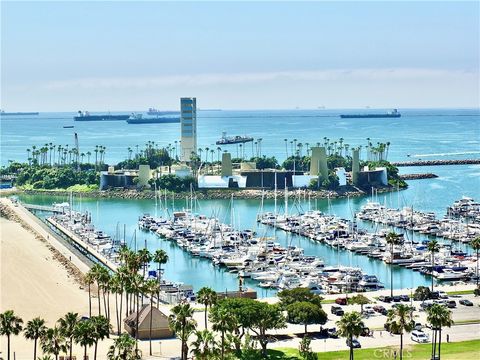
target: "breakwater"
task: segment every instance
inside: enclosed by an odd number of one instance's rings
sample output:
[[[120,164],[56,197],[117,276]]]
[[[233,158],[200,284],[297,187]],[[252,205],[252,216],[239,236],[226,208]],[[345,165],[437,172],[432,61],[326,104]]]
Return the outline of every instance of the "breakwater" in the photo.
[[[413,166],[430,166],[453,165],[461,165],[480,164],[480,159],[464,159],[458,160],[418,160],[402,162],[392,162],[391,164],[398,167]]]
[[[199,189],[194,192],[194,197],[199,200],[216,200],[231,199],[232,195],[237,199],[262,199],[273,199],[275,196],[275,190],[247,189],[208,189],[210,190]],[[326,199],[356,197],[368,195],[365,191],[352,186],[347,186],[337,190],[313,190],[305,189],[289,190],[290,197],[295,197],[303,199]],[[155,193],[153,190],[144,190],[140,191],[134,190],[105,190],[106,191],[73,192],[73,196],[80,196],[88,198],[102,198],[106,199],[110,198],[127,199],[155,199],[155,197],[164,199],[165,195],[163,191]],[[71,191],[65,190],[17,190],[17,193],[21,193],[29,195],[70,196]],[[191,196],[190,192],[178,192],[180,193],[167,192],[167,199],[183,200]],[[380,193],[397,190],[393,187],[383,187],[376,190]],[[277,190],[277,197],[279,198],[285,195],[283,190]]]
[[[402,180],[415,180],[424,179],[437,178],[438,176],[438,175],[431,173],[422,173],[418,174],[409,174],[399,175]]]

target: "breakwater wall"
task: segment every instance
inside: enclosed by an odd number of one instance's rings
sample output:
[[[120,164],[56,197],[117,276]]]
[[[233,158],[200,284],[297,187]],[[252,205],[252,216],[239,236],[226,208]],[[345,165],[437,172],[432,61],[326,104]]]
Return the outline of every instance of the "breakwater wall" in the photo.
[[[419,174],[408,174],[400,175],[400,178],[404,180],[413,180],[424,179],[437,178],[438,176],[438,175],[431,173],[421,173]]]
[[[353,186],[346,186],[341,189],[335,191],[331,190],[311,190],[305,189],[289,190],[289,194],[290,198],[313,199],[318,199],[356,197],[370,194]],[[200,189],[195,191],[194,196],[198,199],[202,200],[213,199],[230,199],[232,195],[237,199],[262,199],[262,189],[214,189],[204,190]],[[97,191],[73,193],[74,196],[80,196],[88,198],[109,198],[132,199],[155,199],[155,192],[151,190],[145,190],[141,191],[133,190],[108,190],[104,191]],[[37,195],[58,196],[70,196],[70,191],[61,191],[29,190],[17,190],[17,194]],[[169,192],[167,195],[167,202],[173,198],[176,200],[184,200],[191,196],[190,192],[173,193]],[[266,200],[275,198],[275,190],[263,190],[263,196]],[[379,193],[398,190],[394,187],[383,187],[376,190]],[[284,190],[277,190],[277,197],[280,198],[284,196]],[[157,193],[157,198],[165,199],[165,193]]]
[[[402,162],[392,162],[391,164],[398,167],[413,166],[430,166],[453,165],[463,165],[476,164],[480,164],[480,159],[463,159],[461,160],[418,160]]]

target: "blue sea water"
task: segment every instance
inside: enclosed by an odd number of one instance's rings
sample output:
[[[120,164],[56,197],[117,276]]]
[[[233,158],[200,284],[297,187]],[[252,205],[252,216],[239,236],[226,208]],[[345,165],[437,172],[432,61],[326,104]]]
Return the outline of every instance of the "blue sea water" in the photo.
[[[289,142],[294,139],[312,145],[326,137],[333,140],[341,138],[351,146],[365,145],[368,137],[373,143],[390,141],[389,160],[400,161],[415,159],[459,159],[480,157],[480,114],[478,110],[412,110],[401,110],[402,117],[398,119],[341,119],[338,115],[344,111],[310,110],[274,111],[199,111],[198,116],[199,147],[216,148],[215,142],[224,130],[231,135],[247,135],[262,139],[261,152],[269,156],[275,155],[281,162],[286,157],[285,138],[290,153]],[[162,147],[179,139],[179,124],[157,124],[129,125],[123,122],[72,122],[73,113],[51,113],[33,117],[2,117],[1,122],[1,163],[6,164],[10,160],[27,158],[26,148],[32,145],[41,146],[46,143],[73,145],[73,133],[78,132],[81,152],[93,151],[95,145],[107,146],[106,163],[115,163],[127,157],[127,147],[141,146],[151,139]],[[137,247],[142,247],[145,241],[149,249],[164,248],[169,254],[170,260],[166,267],[166,277],[172,280],[193,284],[196,289],[209,284],[217,290],[237,288],[236,275],[214,267],[206,260],[191,257],[175,245],[152,234],[138,232],[136,219],[144,213],[161,214],[162,208],[152,200],[88,199],[75,199],[77,209],[87,210],[93,213],[93,222],[101,229],[114,234],[118,225],[126,224],[128,239],[133,239],[133,232],[137,231]],[[442,217],[447,206],[464,195],[480,199],[480,164],[451,166],[409,167],[400,168],[401,173],[433,172],[439,178],[409,181],[409,189],[381,195],[374,199],[393,207],[410,206],[422,211],[433,211]],[[390,286],[390,267],[379,261],[344,251],[338,251],[304,238],[258,227],[257,232],[262,235],[275,235],[278,243],[299,245],[305,249],[305,253],[320,256],[330,265],[342,264],[362,267],[366,272],[378,275],[386,287]],[[291,199],[290,212],[314,208],[349,219],[369,199],[363,198],[321,200]],[[242,228],[256,228],[255,219],[260,203],[255,200],[235,200],[235,224]],[[394,288],[406,288],[429,283],[429,279],[416,272],[394,266]],[[199,202],[198,212],[208,216],[216,214],[227,223],[230,219],[230,201],[205,200]],[[47,204],[64,200],[50,196],[20,196],[26,202]],[[266,201],[265,210],[273,210],[273,201]],[[175,201],[175,208],[182,209],[185,202]],[[252,154],[251,145],[245,147],[246,157]],[[262,296],[271,295],[271,291],[258,289]],[[74,125],[74,129],[64,129],[64,125]],[[235,156],[236,146],[230,146],[230,150]],[[419,241],[424,238],[409,234]],[[373,231],[370,224],[361,224]],[[249,281],[248,286],[256,285]]]

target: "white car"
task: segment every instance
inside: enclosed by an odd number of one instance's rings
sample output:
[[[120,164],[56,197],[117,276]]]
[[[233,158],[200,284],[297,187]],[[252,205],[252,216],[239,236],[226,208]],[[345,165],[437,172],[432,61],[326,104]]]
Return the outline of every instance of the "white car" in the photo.
[[[411,334],[411,340],[418,343],[425,343],[429,342],[429,338],[427,334],[422,331],[414,330]]]

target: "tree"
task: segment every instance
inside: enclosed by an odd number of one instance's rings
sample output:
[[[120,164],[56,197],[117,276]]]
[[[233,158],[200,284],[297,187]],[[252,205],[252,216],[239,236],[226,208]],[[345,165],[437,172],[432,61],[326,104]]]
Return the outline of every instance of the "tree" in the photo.
[[[192,352],[195,359],[202,360],[208,360],[217,356],[219,351],[216,348],[216,343],[214,335],[211,331],[205,329],[200,331],[198,330],[195,332],[196,338],[191,344],[192,348]]]
[[[160,287],[158,282],[154,279],[150,279],[146,281],[145,285],[145,289],[149,296],[150,300],[150,304],[149,325],[149,354],[151,357],[152,353],[152,333],[153,311],[153,298],[157,293],[158,295],[159,287]]]
[[[268,341],[267,330],[285,328],[285,318],[280,307],[277,305],[273,305],[266,303],[248,299],[248,301],[244,302],[241,309],[244,325],[247,325],[250,330],[255,333],[262,348],[262,356],[267,357],[267,349]]]
[[[470,244],[473,250],[475,251],[476,255],[476,283],[477,289],[479,286],[479,271],[480,251],[480,237],[477,237],[473,239]]]
[[[225,348],[225,334],[233,331],[237,323],[235,318],[225,309],[220,307],[216,307],[210,314],[210,318],[213,324],[212,329],[221,333],[221,359],[224,360]]]
[[[88,357],[87,356],[87,348],[92,346],[95,342],[93,331],[94,331],[92,322],[88,320],[83,320],[78,322],[74,330],[74,341],[78,344],[84,348],[84,358]]]
[[[86,321],[92,322],[92,334],[94,341],[94,360],[96,360],[97,356],[97,349],[99,340],[103,340],[108,337],[111,329],[108,319],[104,316],[95,316]]]
[[[37,317],[27,322],[24,332],[25,339],[29,339],[34,341],[34,346],[33,359],[36,360],[37,358],[36,354],[37,352],[37,343],[39,338],[43,337],[46,332],[47,328],[45,325],[45,320]]]
[[[69,312],[62,318],[58,319],[59,329],[62,335],[69,340],[69,358],[72,359],[72,354],[74,335],[74,331],[77,324],[79,320],[78,313]]]
[[[432,344],[432,359],[439,358],[440,360],[441,354],[441,341],[442,327],[450,327],[453,323],[451,312],[446,306],[435,303],[427,309],[427,322],[431,324],[431,327],[433,331]],[[436,353],[437,347],[437,334],[438,336],[438,357]]]
[[[367,304],[371,303],[370,299],[369,299],[365,296],[361,294],[356,295],[348,299],[348,303],[351,304],[357,304],[361,306],[361,312],[363,315],[363,306]]]
[[[109,350],[106,357],[110,360],[141,360],[141,351],[135,348],[136,341],[127,334],[124,333],[114,340],[114,344],[110,346]]]
[[[204,316],[205,320],[205,329],[207,329],[207,308],[212,306],[213,305],[217,302],[217,295],[215,291],[209,287],[203,287],[198,291],[197,296],[197,301],[205,306],[205,312]]]
[[[394,232],[389,232],[386,236],[386,241],[390,246],[390,254],[391,258],[390,267],[390,282],[391,292],[390,296],[393,297],[393,256],[394,246],[402,243],[401,239],[399,234],[397,234]]]
[[[308,302],[316,305],[321,307],[321,303],[322,299],[319,295],[314,294],[307,288],[296,288],[292,289],[288,289],[280,291],[277,296],[279,297],[281,307],[286,310],[287,307],[292,304],[298,302]]]
[[[399,304],[398,306],[389,310],[387,317],[387,321],[388,327],[391,332],[400,334],[400,360],[404,359],[403,358],[403,336],[404,332],[410,333],[414,329],[415,323],[413,319],[413,308],[407,305]]]
[[[84,283],[87,284],[88,288],[89,304],[89,317],[93,316],[92,315],[92,309],[91,290],[91,285],[95,282],[93,270],[91,269],[85,274],[84,279]]]
[[[159,285],[161,286],[161,278],[162,272],[161,265],[165,264],[167,263],[169,258],[168,255],[165,250],[161,249],[157,249],[154,254],[153,257],[153,261],[157,263],[158,264],[158,268],[157,277]],[[157,296],[159,302],[160,297],[158,292]],[[160,286],[159,288],[159,293],[160,291]]]
[[[435,253],[439,251],[440,249],[440,245],[437,240],[431,240],[428,244],[428,246],[427,247],[430,252],[431,256],[431,268],[432,266],[431,275],[431,290],[433,293],[434,289],[434,278],[433,274],[435,263]]]
[[[301,341],[299,345],[299,353],[302,359],[305,360],[317,360],[318,356],[313,352],[310,346],[311,342],[311,340],[308,336],[304,336]]]
[[[7,359],[10,360],[10,339],[11,335],[18,335],[22,329],[23,320],[15,315],[13,310],[8,310],[0,314],[0,335],[4,335],[7,336]]]
[[[287,321],[294,324],[303,324],[305,327],[305,336],[307,333],[307,326],[310,324],[325,324],[327,320],[327,314],[322,310],[320,306],[306,301],[292,303],[287,306]]]
[[[360,336],[365,326],[362,320],[360,313],[354,311],[349,313],[345,313],[340,320],[336,322],[337,328],[337,332],[341,337],[345,337],[349,345],[350,350],[350,354],[349,359],[352,360],[354,359],[353,344],[353,338]]]
[[[61,352],[67,352],[67,347],[65,338],[62,334],[59,327],[55,325],[55,327],[47,329],[46,333],[41,339],[41,346],[43,353],[50,354],[54,355],[56,360],[58,360],[58,357]]]
[[[180,337],[181,343],[181,360],[187,360],[188,352],[188,345],[187,341],[190,336],[194,331],[196,327],[196,323],[193,319],[193,308],[188,304],[178,304],[171,309],[171,314],[169,317],[169,326],[171,330],[175,332],[176,335]]]
[[[426,300],[430,298],[430,296],[431,292],[429,288],[424,286],[418,286],[415,291],[413,295],[413,299],[416,301],[422,301],[422,303]]]

